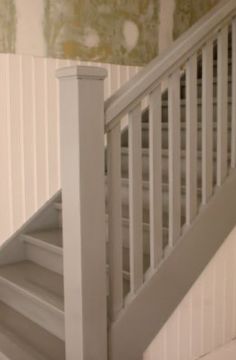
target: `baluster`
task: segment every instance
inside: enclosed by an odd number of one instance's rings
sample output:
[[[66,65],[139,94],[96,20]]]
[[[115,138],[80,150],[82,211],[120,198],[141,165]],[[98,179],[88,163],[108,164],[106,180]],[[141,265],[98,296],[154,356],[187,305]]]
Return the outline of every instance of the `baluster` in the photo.
[[[231,131],[232,137],[232,146],[231,163],[231,167],[234,168],[236,167],[236,18],[234,18],[232,22],[232,127]]]
[[[152,271],[158,266],[163,254],[163,249],[162,228],[163,224],[162,219],[162,137],[161,128],[162,118],[161,87],[160,85],[149,95],[149,170],[150,202],[150,266]]]
[[[143,284],[143,231],[142,227],[143,221],[143,209],[142,194],[143,190],[142,185],[142,154],[141,131],[141,106],[139,103],[129,114],[129,210],[130,232],[130,277],[131,295]]]
[[[122,252],[123,248],[122,239],[122,225],[121,190],[121,144],[120,123],[108,133],[107,140],[108,171],[107,173],[108,195],[108,231],[109,237],[108,248],[109,258],[110,302],[111,305],[110,312],[111,319],[115,319],[123,305],[123,257]]]
[[[218,36],[218,49],[217,72],[217,81],[218,85],[217,98],[217,185],[220,186],[226,178],[227,172],[227,161],[228,155],[227,144],[228,122],[228,27],[223,28]]]
[[[211,40],[204,47],[202,51],[202,202],[205,206],[212,194],[213,188],[213,44]]]
[[[197,123],[197,56],[195,53],[188,62],[186,68],[186,224],[190,225],[197,213],[197,138],[198,134]]]
[[[168,110],[169,132],[169,200],[169,245],[174,246],[180,235],[181,223],[181,195],[180,172],[180,113],[180,72],[176,71],[169,79],[169,99]]]

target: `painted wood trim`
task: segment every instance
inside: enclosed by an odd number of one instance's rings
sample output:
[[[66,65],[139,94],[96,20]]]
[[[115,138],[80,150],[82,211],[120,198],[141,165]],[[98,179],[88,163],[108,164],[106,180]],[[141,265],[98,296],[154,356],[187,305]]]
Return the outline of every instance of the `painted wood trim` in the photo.
[[[108,233],[109,243],[108,248],[109,276],[110,306],[110,315],[111,319],[115,319],[123,306],[123,252],[122,229],[122,209],[121,198],[122,200],[121,191],[121,134],[120,125],[119,125],[107,134],[107,158],[108,168],[107,173],[108,195]]]
[[[141,115],[141,104],[138,104],[129,114],[129,124],[128,128],[129,134],[129,217],[130,225],[129,223],[130,239],[130,279],[131,295],[135,293],[143,283],[143,233],[142,229],[143,217],[143,204],[142,195],[143,191],[142,184],[142,153],[141,124],[142,120]]]
[[[213,190],[213,44],[211,40],[204,47],[202,51],[202,202],[205,206],[212,194]]]
[[[64,278],[65,318],[65,334],[66,356],[69,360],[73,358],[84,360],[94,359],[103,360],[107,358],[107,304],[106,251],[105,240],[106,236],[105,227],[105,197],[104,174],[105,163],[104,158],[104,95],[103,80],[107,73],[105,69],[99,68],[77,67],[66,70],[64,75],[60,70],[60,114],[61,136],[61,165],[62,187],[63,217],[63,256]],[[85,77],[88,70],[88,78]]]
[[[169,162],[168,181],[169,191],[168,195],[169,201],[169,246],[173,247],[177,241],[180,235],[181,225],[181,190],[180,177],[181,173],[180,164],[181,159],[180,158],[180,101],[180,71],[178,70],[169,78],[168,91],[168,107],[169,141]]]
[[[228,26],[222,29],[218,36],[217,41],[218,52],[217,67],[218,71],[217,72],[218,91],[217,92],[217,185],[221,186],[225,179],[227,175],[228,169],[228,148],[227,144],[228,122]]]
[[[186,66],[186,224],[190,225],[197,213],[197,138],[198,134],[197,123],[197,56],[196,54],[191,57]]]
[[[150,263],[151,271],[155,270],[158,266],[163,255],[163,236],[162,232],[163,224],[162,214],[163,210],[162,195],[162,127],[162,117],[161,86],[158,86],[149,96],[149,183],[150,195],[149,193],[150,203]]]

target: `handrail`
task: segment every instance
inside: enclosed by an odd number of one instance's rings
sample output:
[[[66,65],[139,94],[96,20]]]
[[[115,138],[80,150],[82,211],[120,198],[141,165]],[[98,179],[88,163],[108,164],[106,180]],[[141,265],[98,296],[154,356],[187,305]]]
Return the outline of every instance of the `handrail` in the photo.
[[[148,91],[164,76],[168,75],[175,65],[185,61],[187,58],[206,42],[209,36],[212,37],[213,33],[217,34],[220,29],[219,24],[222,28],[223,23],[236,15],[236,0],[230,0],[226,2],[224,0],[220,2],[221,3],[209,12],[177,40],[173,44],[167,51],[153,60],[131,80],[126,84],[124,85],[105,102],[105,131],[107,132],[113,128],[119,119],[126,113],[128,108],[133,106]]]

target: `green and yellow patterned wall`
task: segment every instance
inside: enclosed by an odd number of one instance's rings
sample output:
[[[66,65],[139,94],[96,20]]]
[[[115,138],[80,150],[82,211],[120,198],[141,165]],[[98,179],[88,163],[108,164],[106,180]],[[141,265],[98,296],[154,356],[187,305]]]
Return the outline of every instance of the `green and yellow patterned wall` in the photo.
[[[176,5],[175,6],[174,20],[173,37],[175,39],[178,37],[190,27],[217,4],[221,1],[219,0],[175,0]]]
[[[15,4],[14,0],[0,0],[0,52],[7,53],[7,52],[12,53],[16,52],[15,51],[16,35],[16,17]]]
[[[158,48],[158,0],[69,0],[65,1],[45,0],[45,38],[47,42],[47,51],[49,56],[53,56],[67,58],[74,58],[78,56],[86,60],[124,64],[133,64],[138,65],[146,63],[156,56]]]
[[[220,1],[218,0],[40,0],[0,0],[0,52],[27,53],[33,55],[38,55],[50,57],[75,59],[131,65],[145,65],[158,54],[160,39],[163,43],[162,25],[168,26],[171,16],[170,35],[167,45],[185,31],[195,22]],[[38,21],[38,31],[36,35],[31,31],[27,19]],[[162,16],[160,20],[160,10],[164,8],[168,4],[172,4],[173,13],[169,14],[162,11]],[[38,44],[43,44],[35,54],[31,44]],[[30,42],[21,41],[23,37],[31,37]],[[22,21],[22,14],[25,14],[25,22]],[[29,31],[24,30],[29,26]],[[20,46],[24,43],[24,49]]]

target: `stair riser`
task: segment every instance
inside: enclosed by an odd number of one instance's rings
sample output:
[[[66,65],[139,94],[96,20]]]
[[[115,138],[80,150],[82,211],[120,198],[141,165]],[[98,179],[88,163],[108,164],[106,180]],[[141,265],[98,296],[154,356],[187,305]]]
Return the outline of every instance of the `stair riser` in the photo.
[[[57,272],[63,275],[62,269],[63,265],[63,255],[42,249],[39,245],[32,244],[25,242],[27,260],[29,260],[39,265],[44,267],[49,270]],[[129,240],[129,225],[127,221],[123,221],[122,233],[123,239],[123,271],[129,272],[130,265],[129,260],[129,249],[130,245]],[[143,227],[143,252],[145,261],[145,265],[144,270],[146,271],[149,265],[150,244],[149,231],[149,226],[145,225]],[[168,243],[168,233],[167,229],[163,229],[163,251]],[[107,250],[106,252],[108,257],[108,249],[109,245],[108,238],[108,225],[107,227],[106,238]],[[108,259],[107,257],[107,263],[109,263]],[[52,263],[57,265],[52,265]]]
[[[26,259],[31,261],[47,269],[55,272],[61,275],[63,275],[63,264],[62,255],[52,251],[48,251],[48,250],[34,244],[29,243],[25,241],[25,249]]]
[[[8,283],[1,280],[0,283],[1,288],[0,299],[1,301],[11,307],[15,310],[46,330],[51,334],[57,337],[62,340],[64,340],[64,315],[56,309],[41,301],[37,298],[18,290],[17,288],[8,284]]]

